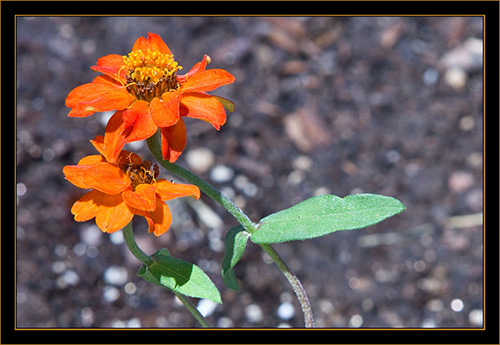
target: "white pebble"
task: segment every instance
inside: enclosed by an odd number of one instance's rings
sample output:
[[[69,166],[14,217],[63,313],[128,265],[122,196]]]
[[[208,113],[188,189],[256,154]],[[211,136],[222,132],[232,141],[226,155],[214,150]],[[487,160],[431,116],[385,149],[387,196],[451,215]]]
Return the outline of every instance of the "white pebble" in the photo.
[[[211,170],[210,177],[213,181],[220,183],[222,183],[230,181],[234,176],[234,172],[231,168],[224,165],[217,165]]]
[[[217,322],[217,327],[222,328],[230,328],[234,326],[234,325],[233,321],[229,318],[225,317],[221,317]]]
[[[483,311],[479,309],[473,309],[469,314],[469,322],[474,326],[478,326],[482,327],[483,325]]]
[[[451,307],[453,311],[457,312],[461,312],[463,310],[464,306],[462,300],[458,299],[454,299],[451,303]]]
[[[104,289],[103,293],[103,297],[106,302],[110,303],[115,301],[119,298],[120,294],[119,290],[116,288],[112,286],[106,286]]]
[[[131,282],[130,282],[125,285],[124,289],[126,293],[131,295],[135,293],[137,289],[135,284]]]
[[[263,317],[263,313],[261,309],[258,305],[254,304],[250,304],[252,305],[248,305],[245,309],[245,314],[247,318],[250,322],[258,322],[262,321]]]
[[[124,285],[128,280],[128,275],[127,270],[123,267],[113,265],[113,266],[109,267],[104,273],[104,279],[108,284],[115,285]]]
[[[26,193],[27,189],[26,185],[23,183],[18,183],[16,187],[17,191],[17,196],[22,196]]]
[[[110,235],[110,239],[113,244],[118,245],[124,243],[124,240],[123,235],[121,231],[117,231],[119,232],[115,232],[111,234]]]
[[[51,268],[54,273],[59,274],[63,273],[66,269],[66,264],[62,261],[56,261],[52,263]]]
[[[205,317],[207,317],[211,315],[215,310],[217,306],[217,303],[207,299],[201,299],[198,304],[197,308],[200,313]]]
[[[101,243],[102,239],[102,231],[95,225],[88,225],[90,226],[83,227],[81,228],[80,235],[81,240],[88,246],[97,246]]]
[[[79,277],[77,273],[71,270],[67,270],[63,275],[64,279],[68,285],[76,285],[79,281]]]
[[[122,328],[126,327],[126,323],[124,321],[117,319],[113,319],[111,323],[111,327],[116,328]]]
[[[467,76],[466,72],[462,69],[458,67],[452,67],[448,69],[447,69],[445,73],[444,78],[445,82],[456,91],[461,91],[459,90],[463,89],[467,82]]]
[[[189,151],[186,155],[186,160],[189,167],[199,173],[205,172],[211,167],[214,162],[214,155],[209,149],[205,148],[197,148]]]
[[[313,162],[311,158],[307,156],[299,156],[293,160],[292,165],[296,170],[306,171],[310,171],[313,165]]]
[[[353,327],[357,328],[361,327],[363,323],[363,319],[360,315],[356,314],[357,315],[352,316],[350,320],[349,321],[350,326]]]
[[[293,306],[292,303],[288,302],[283,302],[279,307],[277,311],[278,316],[282,319],[284,320],[288,320],[292,318],[295,314],[295,311]]]
[[[141,323],[139,319],[137,318],[133,318],[128,321],[127,322],[127,327],[130,328],[139,328],[141,327]]]

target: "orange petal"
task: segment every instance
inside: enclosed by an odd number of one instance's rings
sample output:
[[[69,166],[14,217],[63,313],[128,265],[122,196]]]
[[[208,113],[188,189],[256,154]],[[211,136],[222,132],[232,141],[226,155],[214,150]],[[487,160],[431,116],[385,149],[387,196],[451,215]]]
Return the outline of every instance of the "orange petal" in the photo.
[[[123,120],[128,129],[128,133],[125,139],[127,143],[128,142],[138,141],[146,139],[152,136],[157,131],[158,127],[153,120],[150,110],[149,103],[145,101],[140,100],[133,103],[131,107],[123,112]]]
[[[175,162],[182,152],[186,145],[187,140],[185,127],[183,119],[179,119],[179,120],[174,126],[168,127],[161,127],[161,141],[162,155],[164,160],[167,160],[172,163]]]
[[[213,90],[221,86],[227,84],[232,83],[236,80],[230,73],[224,70],[220,69],[209,69],[196,74],[189,78],[182,86],[182,92],[191,91],[202,92],[209,91]]]
[[[147,211],[151,211],[155,210],[156,206],[156,197],[155,193],[157,189],[155,185],[145,184],[140,184],[136,186],[135,191],[130,188],[123,192],[122,195],[125,202],[130,206],[137,209]]]
[[[73,204],[72,209],[71,207],[71,212],[74,216],[75,221],[82,222],[89,220],[95,217],[97,213],[98,209],[98,205],[95,200],[101,192],[93,190],[86,194]]]
[[[176,91],[171,91],[163,94],[161,99],[156,97],[152,100],[150,104],[151,116],[158,127],[168,127],[176,124],[180,117],[179,112],[179,105],[180,93]]]
[[[106,161],[104,157],[101,155],[90,155],[81,159],[78,163],[78,165],[90,165],[104,162]]]
[[[88,189],[93,188],[87,184],[85,175],[87,174],[89,169],[92,165],[83,165],[85,166],[77,165],[68,165],[63,168],[63,172],[67,180],[76,186],[83,189]]]
[[[103,156],[105,156],[104,143],[104,138],[102,135],[98,135],[93,139],[95,140],[90,140],[90,141],[96,150]]]
[[[143,50],[141,51],[146,52],[148,48],[152,51],[159,51],[163,54],[167,54],[172,55],[171,51],[159,35],[152,33],[148,33],[148,38],[140,37],[137,39],[131,51]]]
[[[123,200],[121,194],[113,195],[101,194],[96,201],[99,204],[99,208],[96,215],[96,225],[104,232],[112,233],[121,229],[131,221],[134,215]]]
[[[98,59],[96,66],[90,67],[95,71],[100,72],[109,76],[113,78],[118,78],[120,72],[124,72],[122,78],[126,72],[122,67],[124,64],[124,60],[122,55],[115,54],[111,54],[102,57]]]
[[[198,187],[194,185],[188,185],[173,183],[168,181],[164,179],[158,179],[156,185],[157,187],[156,192],[160,197],[161,199],[165,201],[180,197],[189,196],[199,200],[200,195],[200,191]]]
[[[96,189],[107,194],[119,194],[130,185],[130,181],[121,169],[109,163],[104,162],[91,165],[87,165],[67,166],[62,169],[66,179],[79,188],[88,189]]]
[[[184,116],[201,119],[210,123],[218,130],[226,121],[226,114],[224,108],[218,99],[212,96],[204,93],[192,92],[184,93],[181,102],[181,115]]]
[[[119,87],[123,87],[123,84],[118,80],[116,78],[105,75],[100,75],[93,79],[92,83],[106,83]]]
[[[66,106],[72,109],[68,115],[71,117],[83,117],[88,116],[96,112],[108,111],[125,108],[134,100],[133,96],[129,94],[123,86],[105,82],[94,82],[79,86],[71,91],[66,100]]]
[[[149,233],[153,232],[155,236],[160,236],[168,230],[171,224],[171,213],[167,205],[162,201],[158,197],[157,202],[156,210],[150,213],[150,217],[145,217],[148,222],[149,228]]]
[[[104,154],[108,162],[112,164],[116,163],[117,158],[126,142],[126,137],[129,131],[127,130],[123,120],[123,111],[117,111],[109,120],[106,126],[104,139],[103,142],[103,146]]]
[[[94,165],[90,166],[89,173],[85,175],[85,181],[93,188],[101,191],[107,194],[118,194],[124,190],[131,184],[129,179],[120,168],[111,164],[107,163],[99,163]]]

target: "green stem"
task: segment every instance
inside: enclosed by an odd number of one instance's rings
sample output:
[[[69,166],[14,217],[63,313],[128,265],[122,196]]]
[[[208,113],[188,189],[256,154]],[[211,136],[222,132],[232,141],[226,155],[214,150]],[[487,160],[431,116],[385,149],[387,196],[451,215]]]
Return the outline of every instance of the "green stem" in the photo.
[[[250,233],[252,233],[256,230],[256,226],[241,209],[237,206],[226,196],[218,190],[215,187],[191,172],[179,166],[164,160],[163,159],[160,146],[158,142],[157,133],[147,140],[149,148],[155,158],[165,169],[191,183],[199,187],[201,191],[208,195],[208,196],[221,205],[232,215],[236,218],[241,225]]]
[[[134,237],[132,225],[132,221],[122,229],[122,233],[126,244],[128,248],[135,257],[144,265],[148,266],[154,263],[154,259],[150,256],[143,252],[137,244]],[[205,328],[211,327],[207,320],[203,316],[187,297],[174,291],[172,291],[188,310],[199,323]]]
[[[191,172],[179,166],[164,160],[161,152],[161,148],[158,139],[158,133],[147,139],[148,146],[156,160],[168,171],[197,186],[207,195],[226,209],[230,214],[234,216],[250,235],[257,230],[257,225],[250,220],[247,215],[226,196],[218,190],[212,185]],[[310,303],[308,299],[305,291],[300,281],[291,271],[275,250],[268,244],[259,244],[264,251],[270,256],[285,276],[291,285],[297,297],[302,309],[304,316],[305,326],[309,328],[314,326],[313,314]]]
[[[179,293],[173,291],[174,293],[177,297],[183,304],[193,316],[202,326],[204,328],[209,328],[213,327],[210,324],[194,305],[192,303],[187,297]]]
[[[147,266],[151,265],[155,261],[151,257],[142,251],[137,244],[134,237],[132,225],[132,221],[122,229],[122,233],[126,244],[128,248],[135,257],[142,263]]]
[[[305,290],[302,285],[299,279],[294,275],[290,269],[273,248],[268,244],[259,244],[266,253],[272,258],[275,263],[285,276],[289,282],[293,289],[296,295],[301,306],[304,317],[305,328],[314,328],[314,320],[311,306]]]

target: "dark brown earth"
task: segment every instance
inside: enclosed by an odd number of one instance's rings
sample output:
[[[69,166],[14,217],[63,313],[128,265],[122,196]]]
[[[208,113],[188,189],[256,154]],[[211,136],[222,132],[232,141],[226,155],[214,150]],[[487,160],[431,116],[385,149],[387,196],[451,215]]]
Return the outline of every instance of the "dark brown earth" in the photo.
[[[121,231],[113,235],[101,233],[93,221],[76,223],[68,209],[84,192],[63,179],[62,167],[95,152],[89,140],[103,132],[105,118],[99,114],[83,119],[68,118],[65,97],[74,87],[91,81],[96,74],[89,69],[101,55],[129,53],[135,40],[151,31],[161,35],[186,71],[207,53],[213,59],[210,68],[226,68],[237,80],[213,93],[233,100],[237,107],[219,133],[202,121],[187,121],[189,144],[177,163],[198,173],[234,199],[254,221],[318,194],[346,195],[363,192],[395,196],[407,206],[404,212],[368,229],[332,234],[318,239],[275,245],[277,251],[300,278],[310,298],[318,327],[482,327],[483,299],[483,106],[482,53],[483,25],[482,17],[163,17],[159,18],[91,17],[17,17],[17,327],[198,327],[197,323],[167,290],[150,285],[136,276],[139,265],[122,242]],[[169,203],[175,218],[171,230],[159,238],[147,234],[146,221],[139,219],[134,227],[140,246],[149,254],[165,246],[173,256],[198,264],[220,289],[224,303],[212,310],[209,302],[200,305],[210,311],[209,320],[216,327],[304,327],[300,309],[286,280],[258,246],[250,244],[235,271],[242,290],[237,294],[223,286],[220,274],[225,233],[237,223],[219,206],[204,196],[199,203],[184,199]],[[132,146],[137,153],[150,157],[146,146]],[[174,178],[162,170],[162,177]]]

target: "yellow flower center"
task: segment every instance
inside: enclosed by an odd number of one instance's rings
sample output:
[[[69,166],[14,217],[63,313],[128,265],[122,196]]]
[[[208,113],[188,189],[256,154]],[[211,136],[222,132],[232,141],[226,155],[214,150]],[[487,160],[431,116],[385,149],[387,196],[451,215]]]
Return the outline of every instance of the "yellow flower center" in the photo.
[[[152,163],[149,161],[145,161],[141,164],[135,164],[129,160],[129,163],[123,164],[122,163],[121,168],[130,179],[133,190],[140,184],[151,184],[155,181],[159,174],[159,169],[157,164],[154,165],[152,170],[151,167]]]
[[[177,88],[176,71],[182,69],[176,62],[171,54],[163,54],[158,51],[152,51],[149,48],[145,53],[141,50],[133,51],[127,56],[123,56],[124,64],[124,68],[127,72],[126,78],[127,88],[129,92],[135,95],[137,99],[142,100],[150,101],[155,97],[160,97],[163,93]]]

